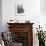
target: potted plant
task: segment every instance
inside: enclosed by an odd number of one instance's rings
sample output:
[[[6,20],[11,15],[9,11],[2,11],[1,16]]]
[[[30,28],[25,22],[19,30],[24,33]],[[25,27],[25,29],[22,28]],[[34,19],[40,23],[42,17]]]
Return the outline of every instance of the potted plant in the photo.
[[[45,46],[45,37],[42,27],[41,28],[39,24],[39,28],[35,28],[37,29],[37,33],[36,36],[38,36],[39,44],[39,46]]]

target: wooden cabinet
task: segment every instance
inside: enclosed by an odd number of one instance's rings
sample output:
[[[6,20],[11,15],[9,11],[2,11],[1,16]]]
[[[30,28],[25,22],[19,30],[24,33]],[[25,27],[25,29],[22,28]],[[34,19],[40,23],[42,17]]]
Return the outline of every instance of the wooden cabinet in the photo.
[[[20,43],[24,43],[23,44],[22,46],[33,46],[33,30],[31,29],[33,29],[32,25],[34,24],[32,23],[6,23],[9,25],[8,29],[9,27],[9,31],[11,31],[13,39],[13,41]]]

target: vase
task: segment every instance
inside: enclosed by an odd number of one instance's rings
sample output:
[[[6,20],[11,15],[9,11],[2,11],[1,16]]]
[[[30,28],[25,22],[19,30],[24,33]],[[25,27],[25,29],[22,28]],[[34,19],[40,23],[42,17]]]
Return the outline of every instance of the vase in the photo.
[[[39,46],[45,46],[45,41],[41,40],[39,40]]]

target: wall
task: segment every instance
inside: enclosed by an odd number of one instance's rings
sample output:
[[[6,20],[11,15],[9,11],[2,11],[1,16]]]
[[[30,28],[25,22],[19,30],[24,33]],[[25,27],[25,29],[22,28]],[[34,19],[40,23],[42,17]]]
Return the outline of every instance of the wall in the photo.
[[[2,31],[2,0],[0,0],[0,31]]]
[[[46,30],[46,20],[45,22],[46,18],[46,0],[40,0],[40,23],[44,30],[45,32]]]
[[[25,0],[25,1],[22,1],[20,0],[20,2],[22,5],[23,3],[21,3],[21,2],[26,2],[26,3],[24,3],[23,7],[24,6],[24,10],[26,11],[24,13],[26,14],[22,16],[18,16],[15,14],[16,7],[15,7],[16,5],[15,4],[16,4],[16,2],[18,3],[18,1],[15,1],[15,0],[4,0],[2,1],[2,21],[4,26],[5,26],[5,23],[7,23],[8,20],[17,18],[18,20],[22,20],[20,22],[22,21],[23,22],[23,20],[25,20],[25,18],[30,20],[31,22],[36,22],[36,21],[39,23],[39,14],[40,14],[40,3],[39,2],[40,2],[40,0],[38,1],[37,0],[34,1],[34,0]],[[35,21],[34,21],[34,18],[35,18]],[[38,21],[37,21],[38,18]],[[37,5],[39,5],[37,6]],[[22,19],[22,18],[24,18]],[[32,5],[31,4],[32,4]],[[31,17],[30,17],[31,16]],[[19,18],[19,19],[18,18]]]
[[[40,6],[41,12],[45,14],[46,12],[46,0],[40,0]]]
[[[36,26],[37,28],[40,23],[41,25],[42,26],[44,30],[46,30],[45,26],[46,28],[46,21],[45,23],[46,15],[42,14],[41,9],[43,6],[40,6],[43,4],[39,4],[42,2],[39,0],[2,0],[2,21],[3,29],[1,30],[6,31],[8,30],[8,27],[7,22],[12,19],[15,20],[16,19],[20,21],[18,22],[24,22],[26,20],[30,20],[31,23],[34,23],[33,28],[33,44],[34,46],[38,46],[38,40],[36,36]],[[24,15],[21,16],[17,15],[16,14],[15,9],[16,11],[16,6],[17,2],[18,4],[22,4],[24,7]]]

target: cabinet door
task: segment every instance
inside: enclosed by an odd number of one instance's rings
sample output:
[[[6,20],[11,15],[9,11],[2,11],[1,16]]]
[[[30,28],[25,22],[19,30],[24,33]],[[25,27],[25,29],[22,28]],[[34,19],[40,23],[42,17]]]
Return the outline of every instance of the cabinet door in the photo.
[[[23,45],[21,46],[28,46],[28,32],[16,32],[14,33],[13,31],[12,35],[13,39],[13,42],[18,43],[19,45],[19,43]]]

